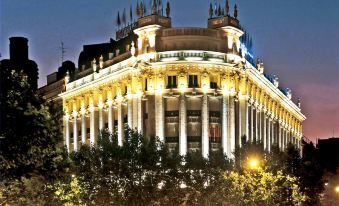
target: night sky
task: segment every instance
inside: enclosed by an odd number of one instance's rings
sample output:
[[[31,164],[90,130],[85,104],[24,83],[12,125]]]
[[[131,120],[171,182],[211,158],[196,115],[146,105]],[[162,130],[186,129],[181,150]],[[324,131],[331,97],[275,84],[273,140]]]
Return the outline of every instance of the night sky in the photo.
[[[292,89],[294,99],[300,97],[302,101],[302,109],[307,118],[304,124],[304,134],[312,140],[331,137],[334,135],[339,137],[339,0],[237,0],[240,22],[252,36],[254,43],[254,55],[264,60],[266,72],[278,75],[281,85]],[[124,7],[128,11],[133,2],[133,12],[136,0],[46,0],[0,0],[0,51],[3,58],[9,58],[8,43],[11,36],[24,36],[29,38],[30,58],[38,63],[40,71],[39,86],[46,85],[46,75],[55,71],[59,66],[61,62],[60,41],[64,42],[66,49],[65,59],[73,60],[76,64],[83,45],[105,42],[114,37],[116,16],[118,11],[122,12]],[[171,9],[172,23],[173,27],[206,27],[210,0],[171,0]],[[231,7],[233,12],[234,0],[230,0]],[[224,0],[220,1],[224,5]]]

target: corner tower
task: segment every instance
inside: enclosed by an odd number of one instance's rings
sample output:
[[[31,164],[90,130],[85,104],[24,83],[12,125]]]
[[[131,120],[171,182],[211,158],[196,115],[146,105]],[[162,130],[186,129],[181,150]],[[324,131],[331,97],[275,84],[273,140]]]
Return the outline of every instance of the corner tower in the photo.
[[[157,31],[162,28],[171,28],[170,8],[170,4],[171,3],[167,2],[166,7],[166,16],[163,15],[163,8],[158,8],[160,7],[156,0],[153,0],[152,7],[152,13],[146,16],[144,13],[144,8],[142,2],[139,6],[139,11],[140,17],[137,22],[137,28],[133,32],[138,35],[137,46],[138,50],[138,55],[146,54],[147,53],[154,54],[157,50]],[[150,60],[155,57],[150,56]]]

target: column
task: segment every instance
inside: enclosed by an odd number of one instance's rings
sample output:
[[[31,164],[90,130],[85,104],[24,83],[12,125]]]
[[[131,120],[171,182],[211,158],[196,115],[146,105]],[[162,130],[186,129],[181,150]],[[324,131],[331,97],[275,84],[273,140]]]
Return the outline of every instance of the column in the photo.
[[[202,155],[204,158],[208,158],[209,150],[209,123],[208,104],[208,97],[205,93],[202,98],[202,108],[201,112],[202,122]]]
[[[227,140],[227,142],[229,150],[228,149],[229,154],[228,158],[234,158],[233,151],[234,153],[235,147],[235,112],[235,102],[234,97],[229,97],[230,101],[229,102],[229,136]]]
[[[69,118],[67,114],[64,118],[64,128],[65,136],[64,134],[65,139],[65,143],[67,148],[68,154],[70,151],[70,133],[69,122]]]
[[[123,142],[124,132],[124,121],[123,123],[124,119],[123,114],[122,102],[120,101],[118,101],[117,110],[118,115],[117,119],[118,123],[118,130],[117,128],[118,136],[118,145],[121,146],[122,146]]]
[[[90,111],[90,144],[93,145],[96,143],[97,134],[98,126],[96,115],[96,112],[94,108]]]
[[[104,129],[104,125],[103,112],[103,107],[99,107],[99,132],[101,135],[101,130]]]
[[[277,143],[276,140],[276,136],[275,132],[276,132],[274,119],[272,119],[271,124],[271,147],[272,145]]]
[[[131,129],[136,129],[134,128],[133,127],[133,98],[131,97],[129,97],[127,101],[127,119],[128,127]]]
[[[266,115],[264,111],[261,112],[261,116],[262,122],[261,120],[262,128],[262,142],[264,146],[265,151],[267,148],[267,129],[266,127],[267,123],[267,119]]]
[[[108,129],[111,134],[113,133],[114,118],[113,111],[113,107],[111,103],[108,105]]]
[[[82,144],[86,144],[86,136],[87,132],[86,123],[86,118],[85,113],[82,113],[81,118],[81,138]]]
[[[225,156],[226,154],[229,159],[231,155],[231,153],[230,142],[228,132],[229,134],[229,123],[228,119],[229,115],[229,96],[228,94],[224,94],[222,98],[222,146],[224,154]]]
[[[284,132],[285,146],[285,150],[287,148],[288,142],[287,134],[287,130],[285,127]]]
[[[164,137],[164,110],[163,99],[162,94],[156,94],[155,97],[155,121],[156,119],[155,125],[156,131],[156,135],[160,140],[160,141],[164,142],[165,138]]]
[[[283,149],[282,134],[281,135],[282,131],[281,126],[279,122],[278,127],[278,139],[279,149],[282,150]]]
[[[239,132],[240,136],[239,144],[241,145],[242,138],[245,134],[247,141],[249,138],[249,132],[248,119],[248,115],[247,100],[245,95],[240,95],[239,98],[239,117],[240,117],[239,121],[240,125],[239,124],[240,134]]]
[[[252,143],[253,142],[255,137],[254,132],[255,131],[254,128],[254,110],[253,105],[249,105],[249,113],[250,111],[249,116],[250,119],[249,124],[249,139]]]
[[[179,98],[179,154],[183,156],[185,156],[187,153],[187,119],[186,102],[185,95],[183,94],[181,94]]]
[[[283,150],[285,150],[286,146],[286,137],[285,139],[286,135],[285,130],[282,126],[282,138],[283,146]]]
[[[138,113],[139,115],[138,108],[139,110],[138,103],[138,95],[136,94],[134,94],[132,100],[132,124],[131,128],[138,131]]]
[[[260,142],[262,141],[262,131],[261,127],[262,129],[261,113],[260,109],[258,108],[256,109],[257,113],[257,141]]]
[[[254,142],[256,142],[258,138],[257,132],[258,128],[258,123],[257,125],[258,120],[257,119],[257,114],[256,109],[253,104],[252,108],[252,112],[253,120],[251,127],[253,128],[252,130],[253,132],[252,137],[253,135],[252,140]]]
[[[74,151],[77,152],[78,150],[78,133],[77,120],[77,116],[75,113],[74,117],[73,126],[73,134],[74,146],[73,144],[74,148]]]
[[[139,95],[136,100],[137,102],[137,128],[139,133],[142,134],[143,134],[143,112],[142,97],[143,96]]]
[[[269,116],[267,119],[267,148],[269,152],[271,149],[271,145],[272,141],[270,140],[272,140],[271,129],[271,120]]]

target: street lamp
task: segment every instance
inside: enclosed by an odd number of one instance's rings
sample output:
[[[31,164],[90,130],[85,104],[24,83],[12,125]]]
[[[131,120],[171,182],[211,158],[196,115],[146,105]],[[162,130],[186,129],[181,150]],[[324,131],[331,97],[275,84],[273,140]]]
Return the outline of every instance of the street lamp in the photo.
[[[335,188],[336,196],[338,202],[339,196],[339,186],[338,184]]]
[[[250,158],[248,161],[248,165],[249,169],[254,170],[258,170],[260,166],[259,161],[257,158]]]

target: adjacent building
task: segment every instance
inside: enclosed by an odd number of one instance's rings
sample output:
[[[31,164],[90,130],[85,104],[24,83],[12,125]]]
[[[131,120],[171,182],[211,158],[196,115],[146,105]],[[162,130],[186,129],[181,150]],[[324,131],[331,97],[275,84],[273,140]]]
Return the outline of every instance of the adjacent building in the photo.
[[[321,163],[324,168],[328,171],[334,172],[334,174],[339,167],[339,137],[331,137],[333,138],[323,139],[318,139],[317,144],[317,148],[319,152]]]
[[[280,88],[278,78],[265,73],[263,61],[255,62],[251,53],[252,41],[237,19],[238,13],[236,6],[231,17],[227,0],[224,7],[215,10],[211,7],[207,28],[172,28],[169,3],[167,3],[164,14],[163,9],[154,0],[152,6],[147,10],[149,14],[145,13],[144,5],[138,4],[136,10],[139,18],[136,22],[117,31],[116,39],[104,44],[86,45],[80,56],[78,68],[73,75],[68,74],[64,79],[66,85],[64,90],[60,95],[65,113],[63,124],[64,142],[69,151],[77,151],[82,144],[96,144],[99,131],[106,128],[113,133],[117,133],[119,146],[124,144],[124,127],[129,127],[138,131],[147,137],[157,137],[172,149],[177,148],[182,156],[191,151],[200,151],[204,157],[208,157],[209,151],[222,149],[227,156],[232,157],[233,149],[245,139],[252,141],[261,141],[266,149],[270,150],[272,144],[278,144],[283,150],[289,141],[299,147],[302,136],[302,123],[305,119],[299,106],[292,101],[291,90]]]
[[[38,66],[34,61],[29,59],[28,46],[28,39],[23,37],[13,37],[9,38],[10,43],[9,46],[10,59],[4,59],[0,61],[0,136],[3,131],[5,126],[5,121],[7,113],[6,112],[5,102],[7,97],[8,90],[8,86],[11,85],[12,80],[11,76],[11,72],[14,71],[19,72],[23,72],[27,77],[27,81],[30,85],[30,89],[37,90],[38,84]]]

